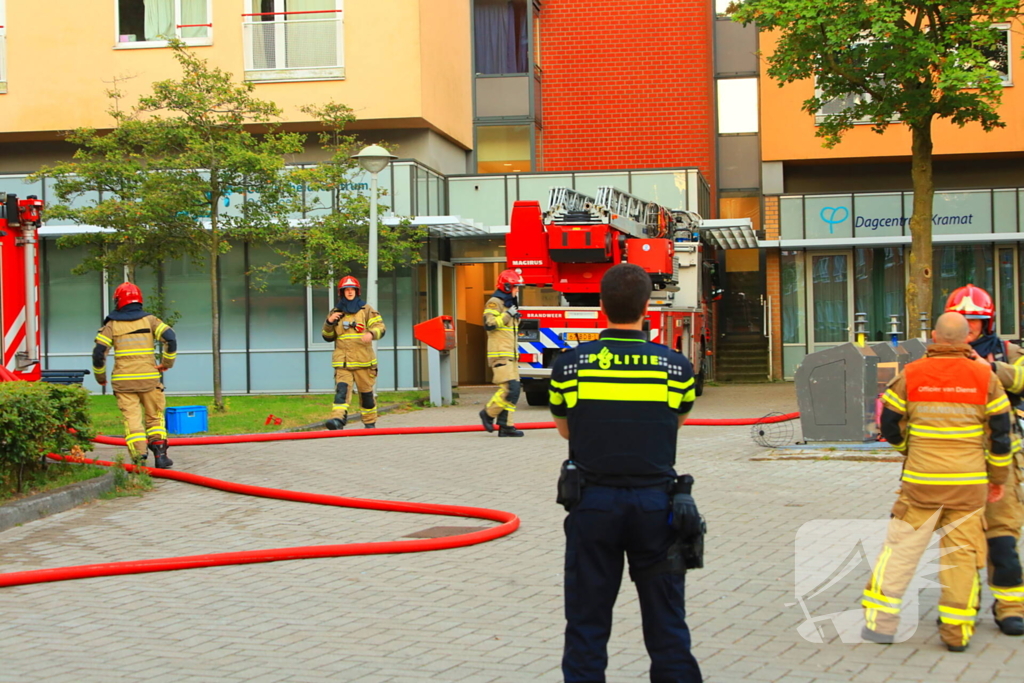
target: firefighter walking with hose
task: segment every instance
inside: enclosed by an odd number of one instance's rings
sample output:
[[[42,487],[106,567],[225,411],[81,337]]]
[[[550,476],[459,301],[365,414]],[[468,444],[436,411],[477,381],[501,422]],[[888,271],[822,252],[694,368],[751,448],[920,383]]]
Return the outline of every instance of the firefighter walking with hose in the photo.
[[[124,420],[127,446],[135,464],[143,465],[147,457],[146,446],[154,453],[156,467],[164,470],[174,464],[167,455],[167,433],[164,416],[166,404],[161,374],[172,367],[176,358],[177,342],[174,331],[160,319],[143,310],[143,294],[134,283],[126,282],[117,287],[114,293],[115,311],[111,312],[96,335],[93,353],[93,369],[97,382],[102,386],[107,383],[105,367],[107,352],[114,350],[114,366],[111,377],[112,388]],[[155,343],[158,339],[165,344],[159,365],[155,359]]]
[[[485,429],[490,433],[494,431],[497,424],[499,437],[520,437],[525,434],[514,427],[513,415],[521,390],[521,385],[518,366],[518,304],[517,295],[523,280],[520,274],[508,268],[499,274],[493,296],[486,302],[483,315],[485,329],[487,333],[487,360],[493,374],[492,382],[499,388],[479,414]]]
[[[1013,424],[1012,448],[1015,463],[1011,466],[1005,494],[1002,499],[986,506],[988,557],[988,583],[995,599],[992,609],[996,624],[1005,635],[1024,636],[1024,579],[1017,545],[1024,522],[1024,498],[1021,491],[1021,469],[1024,465],[1021,428],[1015,418]],[[990,367],[1007,393],[1014,412],[1019,408],[1024,390],[1024,348],[1002,340],[995,334],[995,306],[992,297],[983,289],[970,284],[952,291],[947,301],[945,311],[962,313],[971,327],[968,339],[978,361]]]
[[[335,389],[331,417],[326,423],[327,429],[340,430],[346,426],[351,397],[354,389],[358,392],[362,421],[365,428],[376,428],[377,411],[374,390],[378,369],[373,342],[381,339],[386,331],[382,316],[360,297],[361,285],[355,277],[348,275],[340,279],[338,286],[338,303],[330,312],[322,328],[322,339],[336,344],[331,361],[335,372]]]

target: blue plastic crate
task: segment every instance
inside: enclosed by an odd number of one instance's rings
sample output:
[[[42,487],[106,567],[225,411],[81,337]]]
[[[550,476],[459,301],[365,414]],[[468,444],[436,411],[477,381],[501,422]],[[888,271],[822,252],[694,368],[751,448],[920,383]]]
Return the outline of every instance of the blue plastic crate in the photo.
[[[207,406],[193,405],[191,406],[166,407],[165,416],[168,433],[182,435],[208,431],[208,415]]]

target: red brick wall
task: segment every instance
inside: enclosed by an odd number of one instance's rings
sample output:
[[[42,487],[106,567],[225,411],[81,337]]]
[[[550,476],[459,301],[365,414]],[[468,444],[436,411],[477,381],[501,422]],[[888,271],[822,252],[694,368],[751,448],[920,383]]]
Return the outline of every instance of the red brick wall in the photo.
[[[771,371],[773,380],[783,380],[782,303],[781,274],[781,249],[766,249],[766,293],[771,299],[772,347],[771,351],[772,365]],[[779,198],[775,196],[767,196],[763,201],[765,240],[778,240],[780,236],[780,217]]]
[[[700,0],[544,0],[540,16],[540,39],[542,79],[542,122],[537,151],[538,170],[548,171],[697,166],[713,188],[712,206],[716,206],[714,173],[715,157],[711,4]]]

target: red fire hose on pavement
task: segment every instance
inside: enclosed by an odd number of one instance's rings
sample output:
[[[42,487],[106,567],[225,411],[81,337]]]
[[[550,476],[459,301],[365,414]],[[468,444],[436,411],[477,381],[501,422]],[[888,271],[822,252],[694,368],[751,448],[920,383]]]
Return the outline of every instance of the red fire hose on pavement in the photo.
[[[142,469],[155,477],[174,480],[233,493],[298,502],[363,509],[476,518],[499,522],[498,526],[470,533],[432,539],[306,546],[118,562],[6,573],[0,575],[0,587],[5,587],[76,579],[301,559],[417,552],[462,547],[486,542],[513,533],[521,522],[516,514],[487,508],[364,499],[292,491],[235,483],[184,472],[125,465],[128,471]],[[178,446],[226,444],[302,439],[409,434],[433,434],[483,431],[482,425],[364,429],[359,430],[193,437],[171,439],[169,444]],[[798,412],[762,418],[722,419],[689,419],[685,424],[693,426],[740,426],[791,420],[798,417]],[[111,467],[113,462],[49,454],[50,458],[60,461],[72,461]],[[554,429],[554,422],[517,424],[518,429]],[[100,444],[125,445],[125,438],[100,436],[93,440]]]
[[[419,552],[468,546],[492,540],[513,533],[521,522],[516,514],[490,509],[459,506],[364,499],[300,492],[234,483],[189,473],[141,467],[152,476],[179,481],[233,493],[307,503],[374,510],[467,517],[500,522],[498,526],[465,534],[431,539],[308,546],[211,554],[86,565],[0,574],[0,587],[4,587],[85,578],[134,574],[196,568],[315,558]],[[113,462],[88,459],[74,459],[74,461],[111,467]],[[72,460],[63,456],[50,454],[54,460]],[[137,467],[125,464],[125,468],[133,472]]]
[[[417,434],[440,434],[484,431],[483,425],[385,428],[330,431],[296,432],[280,432],[255,434],[170,438],[169,446],[210,445],[347,437],[363,437]],[[798,412],[761,418],[691,418],[686,421],[686,426],[745,426],[781,422],[799,418]],[[554,429],[554,422],[536,422],[534,423],[517,423],[516,428],[522,430]],[[101,444],[122,446],[126,443],[124,437],[98,436],[93,441]]]

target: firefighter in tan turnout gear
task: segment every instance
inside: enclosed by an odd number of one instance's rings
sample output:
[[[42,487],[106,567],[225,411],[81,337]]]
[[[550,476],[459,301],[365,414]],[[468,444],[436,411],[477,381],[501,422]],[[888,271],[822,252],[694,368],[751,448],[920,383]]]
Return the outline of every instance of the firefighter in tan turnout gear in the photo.
[[[971,360],[972,352],[967,342],[970,326],[962,314],[949,312],[939,316],[926,357],[907,365],[883,393],[882,434],[896,449],[906,455],[899,498],[893,508],[886,540],[862,599],[866,623],[861,636],[875,643],[892,643],[897,630],[904,595],[933,531],[941,529],[942,567],[938,574],[942,589],[939,602],[940,636],[950,651],[963,652],[972,637],[980,600],[979,570],[985,566],[987,551],[984,523],[984,506],[1002,497],[1012,461],[1010,437],[1010,402],[996,376],[987,368]]]
[[[172,368],[176,356],[177,343],[174,331],[158,318],[142,310],[143,296],[137,285],[127,282],[116,287],[114,297],[116,310],[110,313],[96,336],[93,354],[93,368],[96,380],[101,386],[107,383],[105,367],[107,353],[112,349],[114,353],[114,366],[111,376],[112,389],[124,419],[127,446],[135,464],[143,464],[147,458],[146,443],[155,456],[155,466],[162,469],[171,467],[173,463],[167,455],[167,434],[165,422],[165,397],[160,373]],[[164,342],[160,365],[155,361],[155,343],[158,339]]]
[[[378,369],[373,342],[382,338],[386,331],[382,316],[368,304],[360,298],[360,283],[354,276],[345,276],[338,282],[338,303],[330,312],[323,326],[322,336],[325,341],[336,343],[331,362],[334,368],[336,389],[333,401],[332,416],[326,423],[328,429],[336,430],[345,428],[351,398],[354,390],[358,392],[362,421],[365,428],[376,428],[377,411],[374,390]]]
[[[988,554],[988,584],[995,600],[992,608],[996,624],[1005,635],[1024,636],[1024,579],[1017,545],[1024,522],[1024,505],[1020,488],[1021,472],[1024,462],[1019,424],[1015,419],[1011,442],[1015,463],[1011,468],[1005,495],[1001,500],[986,506]],[[990,367],[1008,394],[1013,409],[1018,409],[1024,392],[1024,351],[1020,346],[1001,340],[995,333],[995,306],[992,298],[985,290],[969,284],[953,291],[947,301],[946,310],[962,313],[968,320],[971,330],[968,340],[979,362]]]
[[[513,417],[521,390],[518,363],[518,306],[517,297],[519,286],[523,284],[522,276],[512,269],[500,272],[494,294],[486,303],[483,315],[484,326],[487,333],[487,360],[493,374],[492,382],[499,388],[479,414],[486,431],[493,432],[497,424],[499,437],[519,437],[525,434],[515,428]]]

